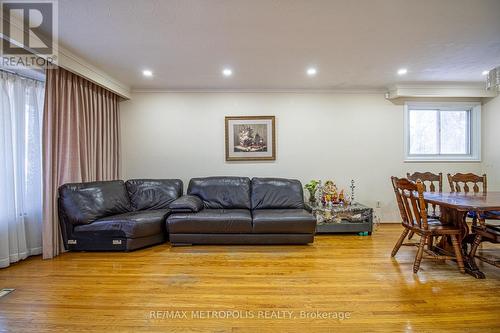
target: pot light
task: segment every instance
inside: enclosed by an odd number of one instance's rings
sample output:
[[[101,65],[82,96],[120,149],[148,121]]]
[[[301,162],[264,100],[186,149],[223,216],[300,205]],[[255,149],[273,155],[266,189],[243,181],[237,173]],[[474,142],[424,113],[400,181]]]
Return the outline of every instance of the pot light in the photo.
[[[308,68],[306,72],[307,74],[307,75],[311,76],[315,76],[317,73],[317,69],[312,67],[310,68]]]
[[[147,77],[151,77],[153,76],[153,72],[150,70],[143,70],[142,72],[143,76]]]
[[[403,75],[407,74],[408,70],[406,68],[402,68],[398,70],[397,73],[399,75]]]
[[[230,68],[225,68],[222,70],[222,74],[226,77],[228,77],[232,76],[233,72]]]
[[[484,76],[488,75],[489,71],[487,70],[483,71],[482,72],[483,77]]]

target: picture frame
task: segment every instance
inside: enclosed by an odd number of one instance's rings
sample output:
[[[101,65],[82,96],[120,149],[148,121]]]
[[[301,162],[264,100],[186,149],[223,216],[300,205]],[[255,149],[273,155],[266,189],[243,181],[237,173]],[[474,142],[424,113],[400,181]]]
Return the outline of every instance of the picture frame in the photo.
[[[225,151],[226,161],[272,161],[276,160],[275,116],[225,116]]]

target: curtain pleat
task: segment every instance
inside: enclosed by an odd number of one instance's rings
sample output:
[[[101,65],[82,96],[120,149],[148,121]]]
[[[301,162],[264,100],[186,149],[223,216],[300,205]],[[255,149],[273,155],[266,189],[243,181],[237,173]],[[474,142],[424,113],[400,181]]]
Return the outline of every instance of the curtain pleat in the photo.
[[[63,184],[71,182],[83,182],[120,179],[119,96],[81,77],[61,68],[47,69],[44,114],[43,143],[43,172],[44,188],[43,211],[43,258],[51,258],[63,251],[63,247],[57,213],[57,189]]]

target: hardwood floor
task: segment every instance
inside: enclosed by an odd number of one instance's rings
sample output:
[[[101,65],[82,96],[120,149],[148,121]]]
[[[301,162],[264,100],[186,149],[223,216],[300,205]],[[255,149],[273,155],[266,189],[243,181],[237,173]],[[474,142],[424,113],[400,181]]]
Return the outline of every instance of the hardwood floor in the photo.
[[[383,225],[370,237],[347,235],[317,236],[313,246],[202,246],[173,248],[166,244],[129,253],[66,253],[55,259],[42,261],[38,256],[0,270],[0,288],[17,288],[14,292],[0,299],[0,331],[5,332],[123,332],[395,332],[489,332],[500,331],[500,286],[500,270],[484,264],[479,264],[488,279],[480,280],[459,273],[455,263],[424,260],[417,276],[411,272],[416,248],[403,247],[395,259],[390,259],[390,252],[401,230],[400,225]],[[327,319],[313,318],[318,313]],[[349,318],[337,319],[350,313]],[[230,316],[234,318],[213,318]]]

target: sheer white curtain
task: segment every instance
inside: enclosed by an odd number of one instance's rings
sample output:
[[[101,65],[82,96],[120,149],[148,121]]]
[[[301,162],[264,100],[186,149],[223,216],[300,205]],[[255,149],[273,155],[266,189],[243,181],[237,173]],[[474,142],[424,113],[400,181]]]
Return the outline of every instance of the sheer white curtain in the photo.
[[[9,264],[42,252],[42,188],[41,133],[44,91],[44,83],[0,71],[0,268],[9,266]]]

